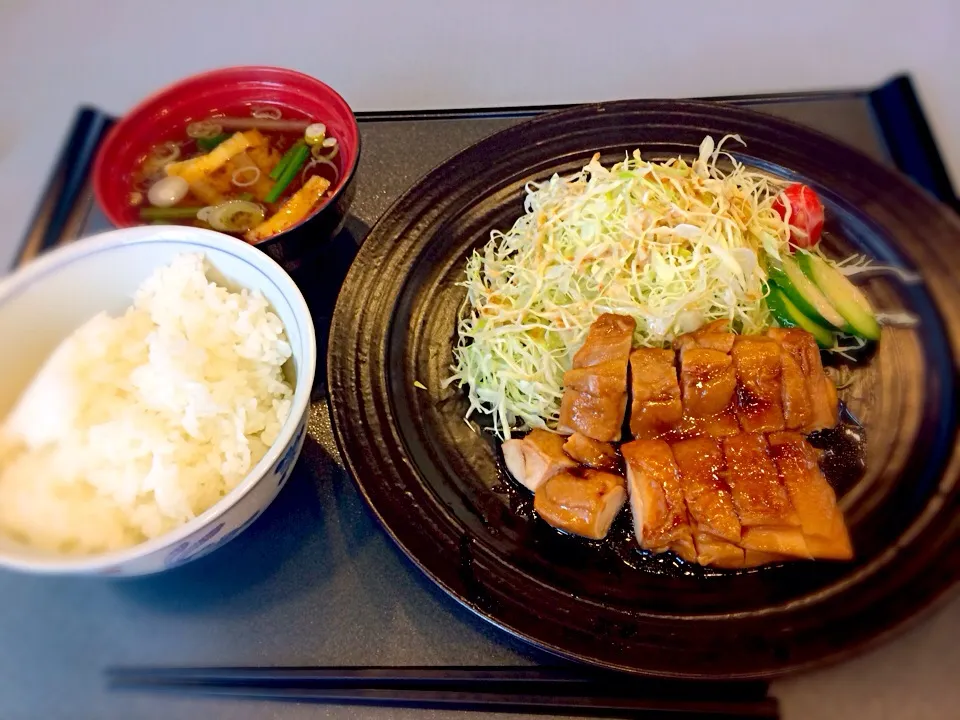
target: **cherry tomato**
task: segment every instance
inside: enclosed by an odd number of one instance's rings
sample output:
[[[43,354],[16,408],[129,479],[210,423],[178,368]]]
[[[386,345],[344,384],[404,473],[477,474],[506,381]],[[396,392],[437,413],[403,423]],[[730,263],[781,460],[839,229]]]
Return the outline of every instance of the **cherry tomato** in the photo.
[[[784,189],[773,202],[772,207],[782,218],[787,218],[789,204],[789,224],[791,228],[790,244],[798,248],[811,248],[819,242],[824,222],[824,208],[816,193],[809,187],[800,183],[795,183]]]

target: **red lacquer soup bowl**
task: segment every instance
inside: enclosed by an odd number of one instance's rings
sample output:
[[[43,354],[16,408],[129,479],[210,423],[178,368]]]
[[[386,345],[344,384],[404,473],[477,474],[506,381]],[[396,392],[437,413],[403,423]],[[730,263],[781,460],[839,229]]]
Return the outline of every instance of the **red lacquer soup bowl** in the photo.
[[[205,72],[179,81],[155,93],[136,106],[113,126],[99,150],[93,173],[94,191],[98,203],[109,220],[119,228],[144,224],[138,207],[131,203],[136,174],[145,156],[155,145],[171,140],[183,140],[187,124],[220,115],[249,116],[252,108],[277,108],[284,118],[308,118],[326,124],[328,137],[336,138],[339,151],[336,158],[338,173],[327,194],[303,220],[255,244],[289,270],[295,270],[341,228],[352,198],[353,181],[360,150],[359,130],[352,110],[339,94],[321,81],[296,71],[269,66],[239,66]]]

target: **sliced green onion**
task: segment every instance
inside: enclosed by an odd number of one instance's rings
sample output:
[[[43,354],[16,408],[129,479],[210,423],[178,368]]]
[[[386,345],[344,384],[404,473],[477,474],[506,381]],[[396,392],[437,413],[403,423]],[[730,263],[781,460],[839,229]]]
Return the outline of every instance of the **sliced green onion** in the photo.
[[[145,207],[140,209],[139,214],[140,219],[145,221],[156,220],[179,219],[191,219],[196,218],[197,214],[201,209],[200,207],[171,207],[167,208],[155,207]]]
[[[298,146],[282,173],[265,198],[266,203],[274,203],[281,196],[301,169],[310,153],[309,147],[305,143]]]
[[[322,123],[313,123],[307,127],[304,133],[304,139],[307,144],[311,146],[315,146],[324,142],[326,133],[326,126]]]
[[[211,139],[219,135],[222,131],[223,127],[212,119],[190,123],[186,129],[186,133],[188,137],[196,139],[207,138]]]
[[[261,223],[265,216],[264,209],[256,203],[240,200],[230,200],[215,206],[203,208],[198,218],[208,223],[215,229],[225,232],[243,232],[252,228]]]

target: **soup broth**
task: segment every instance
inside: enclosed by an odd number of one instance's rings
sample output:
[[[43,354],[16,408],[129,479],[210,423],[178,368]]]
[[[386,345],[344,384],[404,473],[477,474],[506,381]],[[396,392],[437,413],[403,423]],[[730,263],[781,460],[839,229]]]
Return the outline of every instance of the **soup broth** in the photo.
[[[310,216],[329,197],[341,175],[339,144],[322,121],[275,106],[245,105],[188,122],[142,156],[131,178],[130,204],[137,208],[142,222],[191,225],[231,233],[255,244],[286,230]]]

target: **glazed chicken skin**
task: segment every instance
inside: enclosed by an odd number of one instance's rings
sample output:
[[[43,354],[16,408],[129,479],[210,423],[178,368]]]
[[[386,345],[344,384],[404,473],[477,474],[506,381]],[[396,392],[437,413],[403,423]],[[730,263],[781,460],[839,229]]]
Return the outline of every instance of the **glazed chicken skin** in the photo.
[[[574,356],[572,369],[564,373],[564,391],[561,402],[559,430],[565,433],[578,432],[587,437],[602,442],[619,441],[627,402],[627,366],[636,323],[632,317],[604,313],[593,323],[581,348]]]
[[[698,437],[673,444],[672,449],[680,474],[683,491],[689,516],[699,564],[730,568],[738,568],[744,566],[744,550],[738,546],[741,538],[741,524],[735,509],[730,488],[723,479],[724,459],[718,440],[708,437]]]
[[[739,385],[737,396],[737,417],[743,432],[764,432],[782,430],[784,426],[782,398],[780,346],[772,339],[760,336],[741,336],[736,339],[731,353]]]
[[[625,503],[626,495],[623,478],[616,474],[585,468],[572,471],[566,470],[552,476],[537,489],[534,499],[534,508],[540,517],[555,528],[591,539],[598,540],[606,537],[612,523]]]
[[[578,432],[592,439],[603,442],[619,441],[621,434],[622,420],[627,400],[627,362],[610,361],[592,367],[571,369],[564,374],[564,392],[561,403],[559,431],[569,433]]]
[[[778,342],[785,353],[792,357],[804,377],[810,404],[809,420],[806,425],[788,428],[807,432],[834,427],[838,420],[838,399],[836,389],[823,370],[819,349],[813,336],[802,330],[794,328],[771,328],[766,332],[766,336]]]
[[[676,427],[683,415],[680,389],[672,351],[663,349],[641,348],[630,353],[630,362],[632,398],[630,417],[630,429],[634,439],[646,439],[653,438]]]
[[[595,469],[617,472],[620,465],[619,455],[613,445],[591,439],[579,433],[575,433],[568,438],[562,447],[563,451],[573,460],[582,465]]]
[[[513,438],[503,443],[502,448],[505,463],[511,475],[532,492],[536,492],[537,488],[550,477],[563,470],[575,468],[579,463],[564,452],[564,437],[542,429],[535,429],[522,438]]]
[[[612,360],[620,361],[625,363],[631,351],[633,335],[637,322],[630,316],[606,313],[599,316],[591,326],[584,342],[573,358],[572,368],[592,367]]]
[[[735,335],[730,332],[729,321],[721,319],[709,323],[694,331],[678,336],[674,342],[674,347],[682,357],[685,350],[694,347],[716,350],[725,354],[729,354],[733,346]]]
[[[729,331],[727,320],[717,320],[696,331],[679,336],[674,342],[680,364],[680,375],[683,404],[683,419],[673,430],[672,437],[676,439],[706,435],[717,437],[739,433],[740,429],[734,412],[737,381],[735,369],[730,355],[736,336]]]
[[[630,501],[636,538],[642,548],[656,552],[672,550],[685,560],[695,563],[697,555],[689,522],[679,472],[669,445],[664,440],[637,440],[624,444],[621,448],[626,467]]]
[[[705,435],[716,437],[734,435],[741,431],[734,410],[737,379],[730,354],[735,336],[729,329],[729,323],[725,320],[716,320],[693,332],[680,335],[673,343],[680,366],[680,382],[683,407],[683,416],[678,424],[660,436],[673,441]]]
[[[701,418],[715,415],[726,412],[733,400],[737,387],[737,377],[731,356],[716,349],[697,347],[690,347],[681,353],[681,388],[684,411],[692,417]]]
[[[851,559],[853,554],[849,536],[841,512],[837,506],[835,493],[820,471],[817,460],[817,452],[802,435],[792,432],[778,432],[769,435],[770,451],[790,500],[796,510],[807,547],[812,557],[845,560]]]
[[[782,392],[781,399],[785,430],[796,430],[809,426],[813,419],[813,401],[807,389],[807,380],[796,358],[781,345],[779,349],[781,368],[781,382]]]
[[[760,433],[742,433],[735,436],[724,438],[722,444],[726,470],[725,478],[731,490],[734,504],[742,527],[740,546],[744,549],[808,559],[811,557],[800,529],[800,520],[779,478],[778,471],[770,455],[766,438]]]

